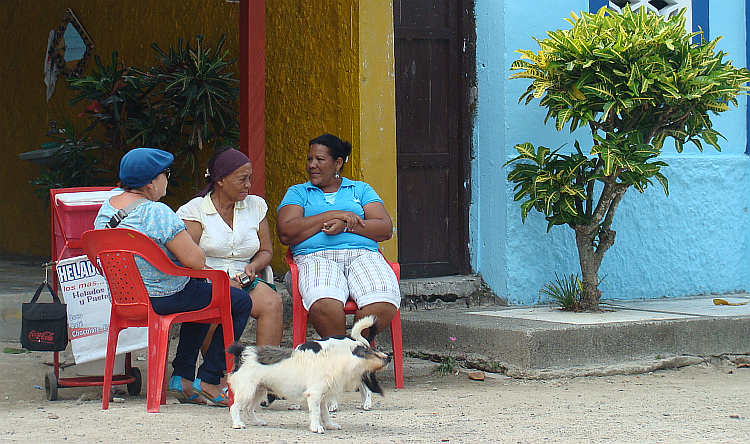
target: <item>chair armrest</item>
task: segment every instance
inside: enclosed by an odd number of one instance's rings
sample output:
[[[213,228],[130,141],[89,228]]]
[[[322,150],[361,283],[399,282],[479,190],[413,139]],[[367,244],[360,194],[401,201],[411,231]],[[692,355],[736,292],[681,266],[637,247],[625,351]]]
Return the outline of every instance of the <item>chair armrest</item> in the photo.
[[[273,283],[274,277],[273,273],[273,269],[269,266],[267,266],[262,270],[259,273],[260,278],[269,283]]]

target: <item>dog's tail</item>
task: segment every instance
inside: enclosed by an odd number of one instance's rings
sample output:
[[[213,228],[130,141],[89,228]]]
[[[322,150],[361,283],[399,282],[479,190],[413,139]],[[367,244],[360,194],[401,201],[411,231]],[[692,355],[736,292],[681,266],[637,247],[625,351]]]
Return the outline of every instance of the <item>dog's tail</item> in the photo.
[[[234,367],[233,372],[238,370],[242,364],[242,354],[246,347],[238,342],[234,342],[226,349],[226,353],[230,354],[234,356]]]
[[[368,346],[373,341],[378,330],[378,319],[374,316],[370,315],[357,321],[352,328],[351,337],[355,340],[361,343],[366,343]],[[368,337],[364,338],[362,335],[362,331],[369,328]]]

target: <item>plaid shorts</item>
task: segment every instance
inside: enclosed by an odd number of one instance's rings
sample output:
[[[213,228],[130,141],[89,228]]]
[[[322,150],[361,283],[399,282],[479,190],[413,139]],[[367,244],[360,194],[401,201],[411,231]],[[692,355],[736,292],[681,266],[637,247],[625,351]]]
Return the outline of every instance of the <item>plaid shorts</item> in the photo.
[[[298,267],[299,289],[305,307],[308,311],[313,303],[322,298],[332,298],[345,303],[350,296],[359,307],[378,302],[387,302],[399,307],[401,299],[399,284],[392,269],[380,253],[362,249],[344,249],[340,250],[326,250],[304,255],[293,256]]]

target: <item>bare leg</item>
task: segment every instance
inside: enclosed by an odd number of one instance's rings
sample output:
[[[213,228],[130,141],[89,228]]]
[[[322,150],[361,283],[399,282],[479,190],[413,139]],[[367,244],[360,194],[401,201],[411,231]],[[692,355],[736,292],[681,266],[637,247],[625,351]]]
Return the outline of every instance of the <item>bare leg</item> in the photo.
[[[259,283],[249,294],[253,302],[251,316],[257,320],[256,339],[257,346],[266,345],[280,346],[283,332],[283,303],[280,295],[267,285],[263,283]]]
[[[397,308],[393,304],[385,302],[378,302],[364,306],[355,313],[354,321],[356,321],[370,315],[374,315],[378,320],[378,333],[379,333],[389,326],[391,321],[396,314]],[[363,330],[363,336],[367,337],[369,329]]]
[[[315,329],[322,338],[335,335],[342,335],[346,334],[346,318],[343,309],[343,304],[337,300],[329,298],[318,299],[310,308],[309,318]]]

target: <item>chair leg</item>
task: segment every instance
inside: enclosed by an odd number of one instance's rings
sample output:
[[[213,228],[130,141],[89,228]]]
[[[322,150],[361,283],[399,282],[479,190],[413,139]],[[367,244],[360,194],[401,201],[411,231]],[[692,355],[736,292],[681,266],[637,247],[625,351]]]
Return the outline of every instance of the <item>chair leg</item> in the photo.
[[[169,323],[162,323],[157,319],[149,319],[149,342],[147,386],[147,411],[150,413],[158,413],[160,409],[160,405],[166,402],[165,371],[169,345]]]
[[[292,289],[293,319],[293,337],[293,347],[296,347],[301,344],[306,342],[308,317],[308,313],[303,304],[301,296],[299,292],[298,271],[296,264],[290,264],[290,269]]]
[[[307,331],[308,317],[308,312],[304,309],[299,313],[293,315],[293,346],[295,347],[306,342]]]
[[[166,405],[166,401],[167,387],[170,379],[169,375],[167,371],[169,354],[168,350],[169,346],[169,338],[168,340],[167,347],[167,351],[164,356],[163,361],[163,370],[164,368],[163,374],[161,387],[162,387],[161,391],[160,400],[160,405]]]
[[[224,343],[224,347],[225,351],[234,341],[233,322],[230,313],[227,315],[222,317],[222,328]],[[233,371],[234,363],[232,355],[225,353],[226,363],[226,371],[227,375]],[[228,404],[230,408],[234,401],[233,392],[229,386],[229,397]]]
[[[107,349],[105,357],[105,364],[103,378],[102,401],[102,409],[107,410],[108,408],[112,382],[113,376],[114,366],[116,355],[116,351],[119,333],[122,329],[120,326],[118,321],[112,315],[110,323],[110,326],[108,334]]]
[[[390,324],[392,345],[393,349],[393,355],[395,384],[397,389],[403,389],[403,357],[402,334],[400,311],[399,309],[394,316]]]

